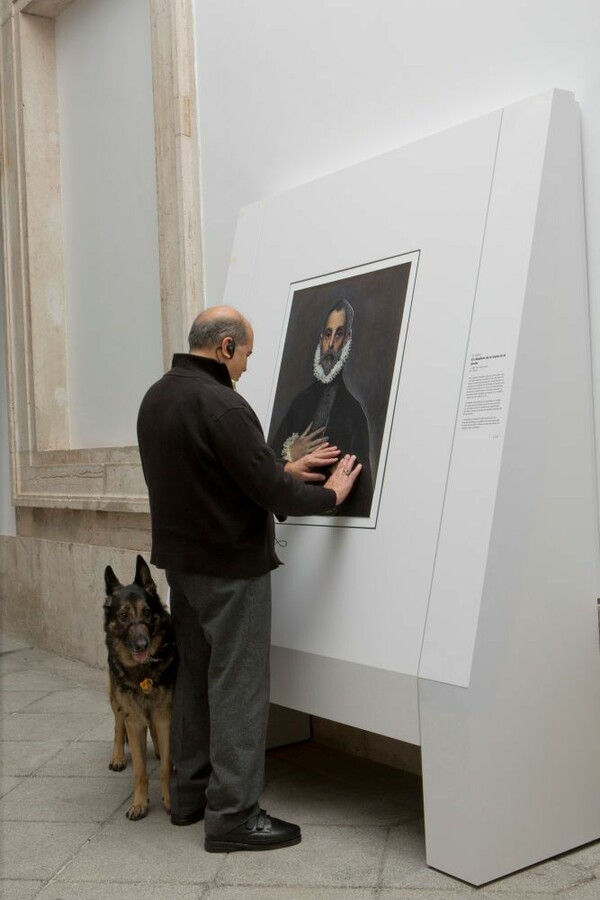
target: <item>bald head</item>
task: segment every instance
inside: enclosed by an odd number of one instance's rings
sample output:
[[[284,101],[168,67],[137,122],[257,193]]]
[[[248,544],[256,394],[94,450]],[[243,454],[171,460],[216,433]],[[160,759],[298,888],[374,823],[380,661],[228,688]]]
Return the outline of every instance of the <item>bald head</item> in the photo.
[[[231,338],[236,344],[245,345],[250,341],[251,333],[251,327],[248,321],[234,308],[226,306],[215,306],[207,309],[200,313],[194,321],[190,330],[188,339],[190,352],[197,351],[212,351],[215,347],[220,346],[225,338]]]

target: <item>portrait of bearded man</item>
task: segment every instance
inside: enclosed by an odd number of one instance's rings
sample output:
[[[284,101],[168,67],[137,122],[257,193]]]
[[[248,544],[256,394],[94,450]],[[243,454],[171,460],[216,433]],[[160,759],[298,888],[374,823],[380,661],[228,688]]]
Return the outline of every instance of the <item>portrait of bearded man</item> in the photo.
[[[323,319],[313,360],[314,382],[296,396],[269,443],[276,454],[287,461],[293,461],[325,441],[338,447],[342,454],[355,454],[363,467],[352,493],[335,513],[340,516],[369,517],[373,493],[370,453],[369,423],[361,402],[351,393],[344,380],[343,370],[351,352],[354,309],[347,299],[341,299],[327,309]]]

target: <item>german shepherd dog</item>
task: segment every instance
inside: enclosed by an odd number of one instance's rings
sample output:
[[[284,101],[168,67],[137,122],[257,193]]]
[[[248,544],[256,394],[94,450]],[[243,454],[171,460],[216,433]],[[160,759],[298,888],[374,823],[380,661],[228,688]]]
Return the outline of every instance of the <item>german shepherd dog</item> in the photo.
[[[134,582],[126,586],[121,585],[110,566],[105,569],[106,599],[104,605],[104,617],[110,684],[110,700],[115,719],[114,743],[109,768],[115,772],[125,769],[125,739],[129,743],[134,773],[134,793],[132,803],[126,813],[127,819],[136,820],[147,816],[149,801],[146,762],[147,728],[150,733],[156,755],[161,759],[161,787],[163,806],[170,813],[169,782],[170,770],[169,733],[172,697],[177,665],[177,656],[169,613],[162,604],[148,566],[142,556],[138,555]]]

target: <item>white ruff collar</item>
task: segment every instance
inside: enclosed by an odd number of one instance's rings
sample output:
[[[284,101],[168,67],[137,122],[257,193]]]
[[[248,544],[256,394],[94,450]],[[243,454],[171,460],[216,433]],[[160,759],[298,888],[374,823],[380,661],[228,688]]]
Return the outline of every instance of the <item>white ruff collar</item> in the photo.
[[[343,347],[341,352],[340,359],[337,361],[328,374],[325,374],[320,361],[320,341],[318,344],[315,352],[313,366],[313,372],[316,379],[323,384],[330,384],[340,373],[346,362],[350,352],[352,341],[350,337],[347,342]]]

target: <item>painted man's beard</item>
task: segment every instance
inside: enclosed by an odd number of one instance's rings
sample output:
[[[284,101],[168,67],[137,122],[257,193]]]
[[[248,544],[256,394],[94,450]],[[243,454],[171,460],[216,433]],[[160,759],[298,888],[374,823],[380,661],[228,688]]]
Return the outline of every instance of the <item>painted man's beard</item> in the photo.
[[[350,352],[352,340],[349,338],[340,351],[336,353],[333,351],[326,351],[322,353],[319,341],[315,352],[313,366],[313,372],[316,379],[323,384],[330,384],[339,374],[342,370],[348,358]]]

